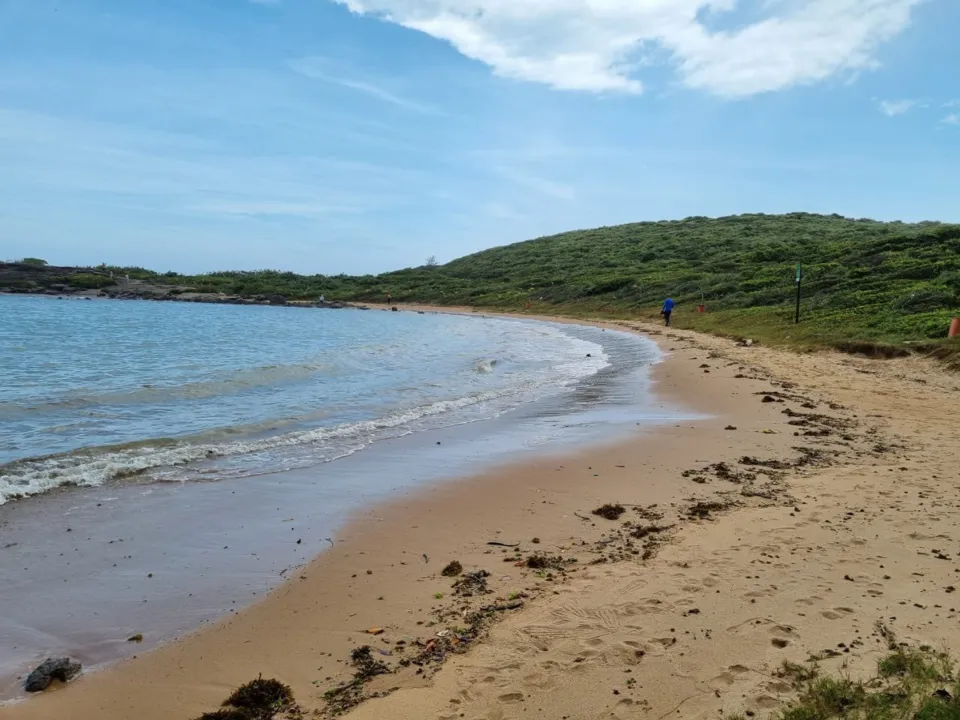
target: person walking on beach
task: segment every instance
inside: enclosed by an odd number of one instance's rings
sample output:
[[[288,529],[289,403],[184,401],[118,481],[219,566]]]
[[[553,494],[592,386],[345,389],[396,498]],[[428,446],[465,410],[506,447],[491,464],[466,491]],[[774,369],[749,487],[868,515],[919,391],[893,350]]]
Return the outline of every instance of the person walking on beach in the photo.
[[[392,305],[392,295],[389,291],[386,294],[386,301],[388,305]]]
[[[671,315],[675,305],[674,301],[670,298],[668,298],[664,301],[661,313],[665,320],[665,325],[669,327],[671,320]]]

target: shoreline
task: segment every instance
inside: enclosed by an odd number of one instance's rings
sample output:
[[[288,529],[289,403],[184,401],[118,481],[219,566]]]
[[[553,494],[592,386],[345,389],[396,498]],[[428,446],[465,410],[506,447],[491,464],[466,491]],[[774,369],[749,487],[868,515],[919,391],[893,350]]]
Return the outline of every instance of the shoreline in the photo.
[[[544,458],[428,488],[359,514],[337,537],[336,547],[314,559],[301,575],[247,610],[138,658],[81,678],[65,689],[0,708],[2,718],[95,717],[189,718],[216,707],[232,688],[262,673],[291,684],[302,707],[319,708],[324,691],[349,678],[348,651],[363,643],[394,653],[399,638],[428,640],[445,610],[482,601],[434,597],[450,592],[450,581],[438,573],[448,559],[459,559],[467,570],[490,570],[491,598],[526,594],[528,609],[513,608],[480,649],[454,658],[432,683],[414,669],[375,679],[364,691],[372,694],[402,688],[357,710],[357,717],[406,717],[451,698],[449,683],[460,680],[477,657],[505,651],[507,627],[546,612],[553,602],[581,602],[627,569],[641,567],[644,587],[668,572],[664,556],[690,549],[690,537],[726,530],[740,513],[783,513],[786,488],[834,471],[814,462],[787,470],[789,478],[760,474],[758,483],[732,483],[702,472],[703,485],[682,474],[721,461],[741,472],[738,461],[749,455],[796,465],[797,428],[783,409],[799,414],[801,402],[761,402],[762,393],[779,392],[797,397],[808,391],[789,388],[754,360],[778,360],[801,372],[806,361],[856,365],[872,363],[824,356],[806,357],[757,348],[737,349],[729,341],[645,327],[650,334],[661,334],[669,357],[654,369],[657,393],[714,416],[710,419],[661,428],[609,447],[592,447],[563,458]],[[659,507],[662,513],[684,514],[691,496],[707,499],[732,496],[748,508],[712,521],[691,520],[676,530],[677,540],[638,562],[615,531],[622,526],[588,515],[594,507],[610,502]],[[626,662],[617,672],[634,667],[629,658],[663,659],[672,646],[639,638],[604,653],[574,657],[550,670],[568,677]],[[578,563],[552,580],[507,563],[485,543],[503,537],[530,552],[578,556]],[[841,468],[878,460],[879,434],[860,429],[850,441],[822,435],[805,436],[798,444],[848,454]],[[545,624],[534,653],[557,653],[577,632]],[[482,701],[508,707],[538,693],[535,686]],[[859,421],[849,411],[820,409],[827,427]],[[627,626],[617,613],[599,612],[597,623],[612,633]],[[587,564],[612,554],[611,545],[628,557],[595,565]],[[644,329],[632,323],[601,323],[606,327]],[[477,691],[457,705],[480,702]],[[604,700],[624,701],[604,688]],[[791,636],[780,650],[801,644]],[[747,682],[734,673],[730,687]],[[626,585],[642,591],[635,576]],[[382,635],[364,633],[371,628],[384,628]],[[807,402],[837,403],[812,396]]]

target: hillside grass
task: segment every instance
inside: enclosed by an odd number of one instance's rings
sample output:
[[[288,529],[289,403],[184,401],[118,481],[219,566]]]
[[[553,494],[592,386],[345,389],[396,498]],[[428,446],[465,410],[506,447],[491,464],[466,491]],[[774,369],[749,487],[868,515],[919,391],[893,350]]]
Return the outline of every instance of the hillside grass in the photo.
[[[799,213],[780,215],[748,215],[640,223],[570,232],[483,251],[440,266],[427,265],[378,275],[301,276],[288,271],[220,272],[196,276],[162,275],[138,268],[106,268],[141,279],[186,286],[197,291],[243,295],[278,294],[293,299],[315,299],[322,294],[331,300],[383,302],[389,292],[395,302],[471,306],[490,309],[599,317],[656,319],[662,300],[669,295],[678,301],[674,319],[678,327],[799,347],[832,347],[894,355],[905,347],[944,354],[960,351],[958,343],[945,341],[951,318],[960,315],[960,225],[889,222]],[[802,322],[794,325],[795,269],[798,262],[804,263]],[[696,312],[702,302],[707,312]]]

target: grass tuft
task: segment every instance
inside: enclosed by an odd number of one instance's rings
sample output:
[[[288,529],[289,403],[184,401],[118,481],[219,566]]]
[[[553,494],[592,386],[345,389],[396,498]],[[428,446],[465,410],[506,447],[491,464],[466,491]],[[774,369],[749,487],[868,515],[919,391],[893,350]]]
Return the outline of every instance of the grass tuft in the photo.
[[[866,681],[857,681],[845,676],[823,676],[815,662],[803,666],[785,661],[776,674],[793,682],[797,698],[783,710],[772,716],[772,720],[830,720],[837,717],[846,720],[960,720],[960,680],[955,671],[955,665],[949,655],[926,648],[911,649],[901,648],[883,657],[878,663],[876,676]],[[728,716],[728,720],[742,720],[743,716]]]

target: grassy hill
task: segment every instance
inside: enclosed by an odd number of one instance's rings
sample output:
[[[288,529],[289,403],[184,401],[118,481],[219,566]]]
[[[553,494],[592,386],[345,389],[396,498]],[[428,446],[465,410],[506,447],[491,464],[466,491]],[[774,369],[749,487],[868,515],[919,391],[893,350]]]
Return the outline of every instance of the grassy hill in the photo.
[[[531,303],[532,309],[576,315],[655,316],[663,297],[671,296],[678,302],[677,325],[797,343],[828,344],[856,341],[894,343],[945,338],[950,318],[960,314],[960,225],[887,223],[798,213],[778,216],[756,215],[641,223],[565,233],[480,252],[442,266],[413,268],[376,276],[301,277],[289,273],[219,274],[190,278],[192,283],[229,292],[276,292],[296,296],[325,296],[345,300],[382,300],[388,291],[398,301],[520,309]],[[792,324],[795,289],[795,265],[804,262],[803,323],[798,327]],[[707,313],[695,313],[701,298]]]
[[[863,219],[797,213],[784,215],[745,215],[714,219],[698,217],[677,221],[648,222],[565,233],[480,252],[442,266],[413,268],[374,276],[306,276],[272,271],[217,273],[193,277],[147,275],[157,281],[189,285],[201,291],[246,295],[277,293],[293,298],[315,298],[323,292],[329,300],[382,301],[388,291],[396,301],[518,309],[576,315],[598,314],[613,317],[655,317],[663,298],[670,296],[677,300],[676,325],[734,335],[748,335],[761,341],[834,346],[862,342],[903,346],[904,341],[939,341],[945,338],[951,317],[960,315],[960,225],[887,223]],[[795,263],[804,262],[803,322],[793,325]],[[702,301],[708,312],[695,312]]]

